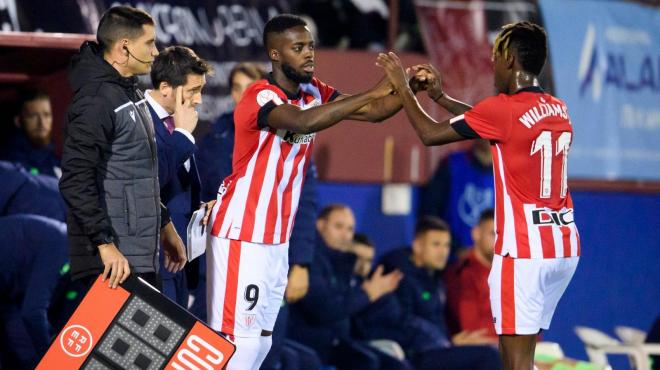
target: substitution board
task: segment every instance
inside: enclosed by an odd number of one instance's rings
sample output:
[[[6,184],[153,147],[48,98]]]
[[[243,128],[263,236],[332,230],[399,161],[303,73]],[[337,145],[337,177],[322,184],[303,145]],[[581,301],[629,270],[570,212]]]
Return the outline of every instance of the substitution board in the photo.
[[[87,370],[124,369],[149,370],[164,369],[182,370],[193,369],[222,369],[236,349],[234,345],[179,306],[162,295],[150,285],[138,278],[131,277],[116,289],[109,289],[107,280],[104,284],[99,277],[62,330],[55,339],[37,367],[38,370],[55,369],[83,369]]]

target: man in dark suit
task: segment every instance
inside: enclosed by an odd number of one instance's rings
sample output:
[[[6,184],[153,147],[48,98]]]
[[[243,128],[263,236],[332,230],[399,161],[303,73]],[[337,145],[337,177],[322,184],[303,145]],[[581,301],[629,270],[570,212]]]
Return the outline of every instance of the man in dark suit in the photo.
[[[180,46],[167,47],[156,58],[151,69],[151,78],[154,89],[147,91],[145,95],[154,124],[156,136],[158,156],[158,173],[162,199],[168,208],[177,231],[186,241],[186,228],[192,213],[198,208],[200,200],[200,181],[194,155],[196,149],[195,140],[192,135],[197,123],[197,113],[195,109],[202,101],[201,93],[205,83],[205,75],[212,72],[212,68],[208,63],[197,56],[191,49]],[[188,293],[185,271],[170,274],[164,266],[164,260],[161,255],[162,286],[164,294],[187,309]],[[194,263],[187,268],[194,268]]]

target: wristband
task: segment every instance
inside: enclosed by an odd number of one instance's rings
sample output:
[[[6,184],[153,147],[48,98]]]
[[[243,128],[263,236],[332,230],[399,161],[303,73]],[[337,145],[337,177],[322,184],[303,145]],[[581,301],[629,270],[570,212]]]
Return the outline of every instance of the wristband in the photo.
[[[445,94],[443,91],[438,97],[434,99],[432,98],[433,101],[437,103],[438,100],[442,98]]]

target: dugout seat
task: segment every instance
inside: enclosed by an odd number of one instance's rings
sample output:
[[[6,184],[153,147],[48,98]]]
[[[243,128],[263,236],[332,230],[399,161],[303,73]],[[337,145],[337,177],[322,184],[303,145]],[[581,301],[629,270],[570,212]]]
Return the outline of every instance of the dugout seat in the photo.
[[[581,326],[575,326],[575,332],[584,344],[588,356],[591,362],[604,366],[610,366],[606,355],[611,354],[621,354],[628,355],[631,362],[632,367],[637,370],[650,370],[650,366],[649,355],[660,354],[660,344],[627,344],[616,339],[597,329]]]
[[[615,327],[615,332],[619,338],[622,342],[631,345],[643,345],[645,341],[646,337],[646,333],[639,329],[633,327],[620,325]]]

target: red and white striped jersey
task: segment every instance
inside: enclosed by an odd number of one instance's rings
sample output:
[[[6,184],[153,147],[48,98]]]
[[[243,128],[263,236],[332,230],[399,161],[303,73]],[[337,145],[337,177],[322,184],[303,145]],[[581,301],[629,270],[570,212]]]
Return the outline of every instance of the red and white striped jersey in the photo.
[[[565,103],[535,87],[530,87],[511,95],[502,94],[485,99],[463,115],[453,118],[450,122],[460,134],[470,137],[480,137],[491,141],[495,183],[495,222],[496,234],[495,253],[504,256],[509,255],[514,258],[548,258],[580,256],[580,240],[574,217],[573,205],[567,182],[568,155],[573,136],[573,131]]]
[[[279,104],[293,104],[305,109],[329,102],[339,95],[338,91],[315,78],[309,84],[301,84],[298,94],[288,94],[282,88],[278,87],[273,78],[256,81],[246,90],[234,113],[235,129],[235,145],[233,155],[232,174],[224,180],[218,192],[216,216],[212,221],[212,235],[230,239],[266,244],[280,244],[288,241],[291,233],[305,175],[311,157],[314,134],[298,134],[285,130],[278,130],[268,126],[267,115]]]

